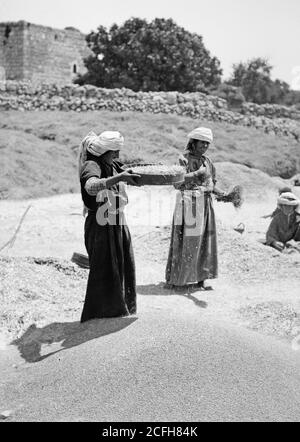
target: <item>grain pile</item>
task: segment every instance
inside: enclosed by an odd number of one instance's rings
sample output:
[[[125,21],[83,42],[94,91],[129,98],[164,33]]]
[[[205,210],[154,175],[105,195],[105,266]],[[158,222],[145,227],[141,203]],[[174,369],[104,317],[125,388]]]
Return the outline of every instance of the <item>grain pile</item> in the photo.
[[[0,328],[12,338],[20,336],[33,324],[42,327],[50,323],[79,321],[85,294],[88,271],[80,268],[70,262],[57,259],[45,258],[18,258],[1,256],[0,261],[0,301],[1,305],[0,314]],[[279,281],[287,281],[287,288],[289,280],[299,280],[300,254],[286,255],[242,236],[218,221],[219,275],[220,279],[226,278],[233,286],[245,291],[251,288],[253,284],[261,284],[262,288],[266,284]],[[134,250],[138,271],[137,275],[138,285],[141,275],[147,284],[156,284],[157,274],[162,282],[169,249],[170,237],[170,227],[164,227],[133,239]],[[147,271],[140,275],[141,269],[147,268],[152,269],[146,281]],[[250,319],[253,315],[253,305],[249,311]]]
[[[0,274],[1,278],[0,289],[0,301],[1,305],[0,316],[0,329],[7,330],[10,336],[20,336],[32,323],[44,324],[61,320],[71,320],[79,317],[85,292],[87,272],[66,261],[62,261],[54,259],[16,258],[0,257]]]
[[[271,177],[262,171],[239,164],[235,164],[230,162],[224,162],[220,163],[215,163],[217,174],[217,185],[224,190],[231,191],[237,186],[241,186],[242,188],[242,196],[240,191],[240,187],[238,187],[237,195],[238,195],[247,201],[256,201],[275,200],[275,196],[280,188],[285,186],[290,185],[290,180],[284,180],[278,177]]]
[[[300,265],[300,253],[293,254],[281,253],[254,240],[242,236],[224,224],[219,220],[217,225],[218,237],[218,250],[220,274],[236,284],[265,283],[269,281],[274,281],[280,278],[284,281],[287,277],[300,279],[299,275]],[[137,242],[135,249],[137,256],[152,261],[158,262],[164,267],[166,266],[171,230],[169,227],[164,227],[151,235],[145,236],[141,243]]]
[[[173,176],[184,173],[186,171],[183,167],[176,165],[169,166],[165,165],[149,165],[145,166],[141,165],[140,166],[136,166],[131,168],[133,172],[134,173],[138,174],[157,175],[162,175],[166,176],[168,175]]]

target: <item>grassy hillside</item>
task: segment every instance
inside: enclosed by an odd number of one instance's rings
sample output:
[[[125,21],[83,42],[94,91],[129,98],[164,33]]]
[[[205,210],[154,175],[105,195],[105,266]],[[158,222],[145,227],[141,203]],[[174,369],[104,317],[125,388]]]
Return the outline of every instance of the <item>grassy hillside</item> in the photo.
[[[77,150],[81,139],[92,129],[98,133],[104,130],[119,130],[125,136],[126,146],[121,158],[127,162],[138,161],[160,161],[164,163],[175,163],[179,152],[185,147],[187,141],[186,134],[196,126],[204,125],[212,128],[215,138],[214,144],[208,153],[215,162],[233,162],[259,169],[271,175],[278,175],[288,178],[300,170],[300,144],[295,141],[266,134],[262,131],[251,128],[235,126],[228,124],[195,120],[191,118],[159,114],[155,115],[130,112],[118,113],[106,111],[80,113],[70,112],[22,112],[10,111],[1,114],[0,127],[0,166],[2,172],[0,178],[0,198],[24,198],[79,191],[77,172]]]

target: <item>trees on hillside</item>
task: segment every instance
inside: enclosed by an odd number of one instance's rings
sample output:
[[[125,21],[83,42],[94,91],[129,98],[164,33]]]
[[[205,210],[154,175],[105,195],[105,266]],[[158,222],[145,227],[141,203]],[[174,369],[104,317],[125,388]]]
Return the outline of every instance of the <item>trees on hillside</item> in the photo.
[[[258,104],[271,103],[285,104],[285,100],[290,92],[290,88],[288,84],[283,81],[271,79],[272,66],[269,64],[268,60],[261,58],[255,58],[246,63],[240,63],[233,65],[233,74],[228,83],[232,85],[240,88],[247,101],[254,102]]]
[[[201,36],[190,32],[179,26],[171,19],[155,19],[149,23],[145,20],[137,18],[131,18],[120,26],[114,24],[108,31],[104,26],[99,26],[97,32],[91,32],[87,37],[87,42],[93,53],[85,62],[87,69],[87,73],[76,80],[81,84],[87,83],[106,88],[125,87],[137,91],[200,91],[208,87],[216,87],[220,84],[222,72],[219,61],[216,57],[212,57],[205,47]]]
[[[259,104],[271,103],[300,106],[300,92],[292,91],[285,81],[271,79],[272,67],[265,58],[255,58],[245,63],[240,63],[233,65],[233,74],[229,80],[221,83],[222,71],[219,60],[211,55],[204,45],[202,36],[190,32],[179,26],[171,19],[163,19],[157,18],[149,23],[145,19],[131,18],[119,26],[115,24],[108,29],[100,25],[97,30],[87,35],[87,43],[93,53],[84,61],[88,72],[78,77],[75,81],[80,84],[92,84],[99,87],[114,88],[126,87],[135,91],[177,91],[181,92],[210,91],[228,100],[233,107],[239,107],[244,99]]]

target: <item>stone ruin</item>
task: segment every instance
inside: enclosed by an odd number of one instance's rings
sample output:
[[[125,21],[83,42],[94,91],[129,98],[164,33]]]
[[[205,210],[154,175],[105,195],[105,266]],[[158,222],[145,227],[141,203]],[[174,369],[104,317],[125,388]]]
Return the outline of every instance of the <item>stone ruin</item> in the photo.
[[[82,74],[86,71],[83,60],[91,53],[88,47],[85,39],[85,35],[78,30],[71,27],[61,30],[33,24],[23,21],[13,22],[0,23],[0,81],[12,80],[21,81],[29,81],[32,83],[49,82],[59,84],[70,84],[78,74]]]

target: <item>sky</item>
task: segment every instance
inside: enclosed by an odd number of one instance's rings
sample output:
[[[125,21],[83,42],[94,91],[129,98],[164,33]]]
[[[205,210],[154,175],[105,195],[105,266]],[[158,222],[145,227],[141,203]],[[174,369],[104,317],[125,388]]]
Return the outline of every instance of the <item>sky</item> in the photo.
[[[254,57],[262,57],[267,58],[273,67],[272,77],[286,81],[294,89],[300,90],[300,0],[154,0],[21,0],[0,0],[0,22],[24,20],[32,23],[44,25],[62,29],[70,25],[86,33],[96,29],[100,24],[108,28],[114,23],[120,25],[127,19],[131,17],[139,17],[150,21],[156,17],[165,18],[171,18],[179,25],[190,31],[202,35],[206,48],[221,61],[224,79],[228,78],[232,71],[232,65],[241,61],[245,62]]]

